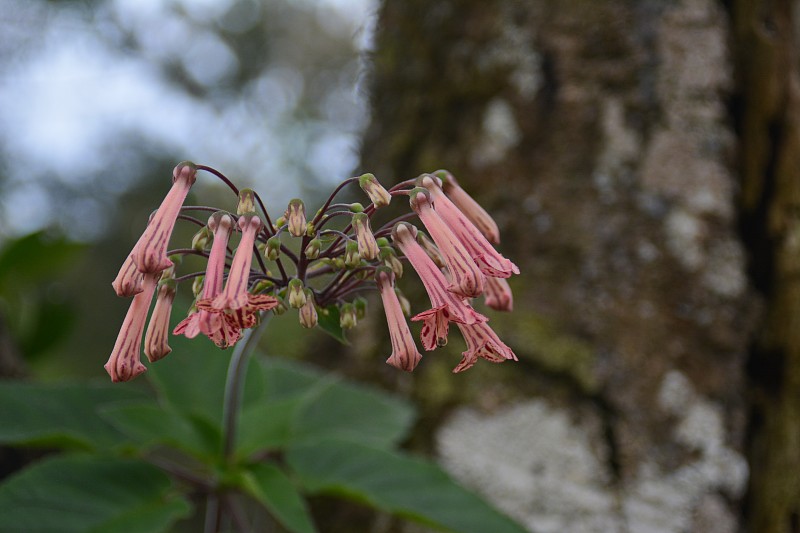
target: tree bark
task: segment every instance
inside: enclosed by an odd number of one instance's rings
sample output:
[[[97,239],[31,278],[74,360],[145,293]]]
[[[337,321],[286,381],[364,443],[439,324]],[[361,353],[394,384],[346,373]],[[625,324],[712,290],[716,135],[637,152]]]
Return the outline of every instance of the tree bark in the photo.
[[[761,12],[748,11],[751,1],[724,3],[708,0],[530,0],[442,0],[383,0],[379,16],[372,76],[372,122],[364,141],[363,167],[383,179],[403,179],[447,167],[497,218],[503,233],[502,252],[519,264],[523,274],[511,280],[517,308],[508,317],[490,313],[491,324],[521,358],[518,364],[476,366],[463,376],[442,378],[461,347],[454,340],[444,356],[426,356],[413,381],[405,384],[426,407],[422,431],[441,423],[431,441],[450,470],[536,531],[737,531],[745,526],[741,509],[748,481],[745,441],[751,442],[752,476],[748,518],[753,531],[788,531],[797,515],[798,465],[798,369],[800,291],[792,275],[797,257],[797,180],[794,76],[796,61],[787,54],[783,25],[765,37]],[[748,425],[746,364],[757,325],[763,334],[750,359],[771,376],[759,381],[755,423]],[[764,97],[759,91],[778,91],[767,112],[751,110]],[[766,324],[760,327],[760,291],[767,295]],[[747,249],[762,253],[752,271],[747,268]],[[739,218],[740,152],[742,156],[742,206],[747,218]],[[767,282],[750,283],[760,267]],[[761,492],[776,501],[764,508]],[[454,397],[466,405],[453,410]]]

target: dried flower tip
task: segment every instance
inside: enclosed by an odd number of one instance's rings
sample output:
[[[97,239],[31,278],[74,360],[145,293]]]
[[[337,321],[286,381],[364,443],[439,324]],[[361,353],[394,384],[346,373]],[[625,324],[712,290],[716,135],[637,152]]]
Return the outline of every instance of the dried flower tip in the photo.
[[[305,209],[303,201],[299,199],[294,199],[289,202],[289,204],[284,216],[288,222],[288,230],[291,235],[295,237],[301,237],[305,235],[307,223],[305,215]]]
[[[306,258],[310,260],[318,259],[321,249],[321,242],[319,238],[315,238],[309,241],[304,251]]]
[[[145,335],[144,352],[150,362],[154,362],[166,356],[171,352],[171,348],[168,343],[170,317],[173,303],[175,296],[175,282],[170,279],[160,281],[158,288],[158,292],[153,312]]]
[[[364,210],[364,206],[360,203],[356,202],[349,205],[349,210],[354,213],[362,213]]]
[[[192,292],[196,299],[200,295],[203,289],[204,284],[205,276],[201,275],[195,277],[192,284]]]
[[[256,214],[255,197],[255,192],[251,189],[248,188],[239,190],[239,199],[237,207],[237,215],[241,215]]]
[[[359,184],[362,189],[369,197],[376,208],[389,205],[391,201],[391,195],[377,180],[373,174],[369,173],[359,176]]]
[[[346,243],[345,248],[344,265],[348,268],[355,268],[361,264],[361,258],[359,252],[359,247],[357,242],[351,240]]]
[[[355,306],[351,303],[343,303],[340,308],[340,326],[344,329],[351,329],[357,325],[357,316]]]
[[[299,311],[299,320],[301,325],[306,328],[312,328],[316,326],[318,322],[318,315],[314,301],[313,295],[310,290],[306,289],[304,297],[305,302],[301,307]]]
[[[193,236],[191,244],[191,248],[196,251],[202,252],[207,248],[211,241],[211,234],[210,230],[208,226],[204,226]]]
[[[371,261],[377,258],[379,253],[379,248],[370,227],[370,219],[366,214],[362,213],[353,214],[352,221],[356,236],[358,249],[359,254],[366,260]]]
[[[486,210],[465,191],[461,188],[454,177],[447,170],[439,170],[433,174],[443,182],[441,186],[445,193],[450,199],[492,244],[499,244],[500,240],[499,230],[496,223]]]
[[[280,250],[281,242],[280,237],[274,236],[268,239],[266,243],[266,247],[265,254],[266,259],[271,261],[275,261],[279,258],[280,254]]]
[[[304,287],[303,282],[296,278],[294,278],[289,281],[288,288],[288,302],[290,307],[297,309],[299,309],[306,304],[306,293]]]
[[[379,257],[383,264],[391,269],[397,278],[401,278],[403,274],[403,265],[397,256],[394,249],[390,246],[385,246],[380,248]]]
[[[446,266],[445,262],[439,250],[426,234],[422,232],[418,232],[416,238],[417,241],[440,270]]]
[[[366,299],[360,296],[358,296],[353,300],[353,304],[355,308],[356,314],[356,318],[359,320],[363,320],[366,316],[367,309],[368,303]]]

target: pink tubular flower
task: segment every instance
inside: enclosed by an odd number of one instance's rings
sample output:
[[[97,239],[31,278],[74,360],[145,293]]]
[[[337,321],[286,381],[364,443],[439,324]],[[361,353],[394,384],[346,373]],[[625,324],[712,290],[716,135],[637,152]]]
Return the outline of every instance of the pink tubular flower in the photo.
[[[434,210],[431,204],[429,192],[423,188],[412,189],[410,200],[411,207],[415,211],[435,242],[452,277],[453,282],[448,289],[456,294],[469,298],[476,297],[483,292],[485,277],[464,246],[438,214]]]
[[[108,361],[104,367],[111,378],[113,382],[129,381],[147,370],[140,360],[140,352],[145,323],[150,305],[157,284],[158,274],[149,274],[144,276],[142,292],[138,293],[133,299],[122,325],[113,349]]]
[[[168,343],[169,325],[172,306],[175,295],[175,283],[171,280],[164,280],[159,283],[155,306],[145,335],[144,352],[150,362],[154,362],[164,357],[170,353],[171,349]]]
[[[422,357],[415,344],[409,328],[404,316],[400,302],[394,288],[394,273],[386,267],[380,267],[375,276],[383,304],[390,335],[392,347],[392,353],[385,363],[406,371],[412,371],[417,365]]]
[[[232,319],[223,313],[213,310],[199,310],[191,314],[177,325],[172,334],[178,335],[182,334],[189,338],[193,338],[202,333],[214,342],[219,348],[225,348],[234,344],[241,338],[241,331],[232,321]],[[233,225],[233,219],[228,213],[218,212],[209,217],[208,226],[213,232],[214,238],[207,265],[201,298],[209,301],[217,296],[222,290],[227,246]]]
[[[442,180],[442,187],[447,195],[458,208],[480,231],[490,243],[499,244],[500,239],[498,226],[491,216],[487,213],[485,209],[460,187],[455,178],[447,170],[440,170],[434,174]]]
[[[160,206],[149,222],[147,227],[135,246],[132,253],[133,259],[139,271],[146,273],[160,272],[173,265],[166,255],[169,240],[182,205],[191,187],[196,179],[196,167],[193,163],[183,162],[176,166],[173,172],[173,185]]]
[[[508,283],[504,278],[486,277],[487,282],[484,295],[485,299],[484,301],[487,306],[495,310],[509,312],[513,310],[513,295]]]
[[[260,218],[256,215],[248,214],[240,217],[238,225],[242,232],[242,237],[233,259],[224,289],[213,300],[201,299],[197,304],[198,309],[220,313],[224,312],[232,317],[236,326],[242,329],[253,327],[256,322],[256,313],[260,310],[268,310],[274,308],[277,304],[277,300],[273,297],[265,294],[255,295],[248,292],[249,277],[254,245],[256,236],[262,225]]]
[[[479,357],[483,358],[491,362],[498,363],[508,360],[518,361],[513,351],[505,344],[500,339],[486,322],[469,325],[457,324],[463,335],[467,345],[467,350],[462,353],[462,361],[454,368],[453,372],[458,373],[468,369],[473,366]]]
[[[454,294],[448,290],[448,282],[444,275],[417,242],[414,234],[417,229],[407,223],[399,223],[394,227],[392,235],[394,241],[409,261],[421,279],[431,300],[432,309],[419,314],[412,318],[413,321],[424,321],[421,338],[423,347],[429,351],[446,344],[449,321],[465,324],[471,324],[487,321],[486,317],[478,313],[459,296]]]
[[[112,285],[117,295],[121,297],[129,297],[142,292],[143,275],[138,269],[133,259],[133,253],[131,253],[124,262],[119,272]]]
[[[479,267],[481,272],[487,276],[493,277],[506,278],[519,273],[518,267],[512,262],[498,253],[482,233],[446,195],[431,176],[424,176],[421,181],[422,185],[430,192],[435,211],[463,245],[471,257]]]

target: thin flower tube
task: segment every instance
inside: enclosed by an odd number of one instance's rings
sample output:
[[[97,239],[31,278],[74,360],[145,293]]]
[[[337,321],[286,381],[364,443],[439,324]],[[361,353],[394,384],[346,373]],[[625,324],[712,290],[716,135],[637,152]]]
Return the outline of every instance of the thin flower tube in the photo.
[[[486,317],[478,313],[460,297],[448,290],[448,282],[444,275],[417,242],[415,237],[416,229],[410,224],[401,222],[394,227],[392,235],[393,240],[409,261],[425,287],[431,301],[432,309],[416,315],[412,321],[424,321],[421,337],[423,347],[429,351],[446,344],[449,322],[468,324],[487,321]]]
[[[108,361],[104,367],[111,378],[113,382],[129,381],[147,370],[140,360],[140,354],[145,324],[150,306],[159,276],[158,274],[148,274],[144,276],[142,291],[134,296],[117,337],[114,347]]]
[[[451,173],[445,170],[439,170],[434,173],[442,182],[442,187],[445,193],[465,216],[476,226],[489,242],[496,244],[500,244],[500,234],[497,224],[484,208],[465,191],[461,188],[456,180]]]
[[[382,301],[387,321],[392,347],[392,353],[386,363],[399,369],[410,372],[416,367],[422,357],[415,344],[407,322],[403,313],[402,306],[394,287],[394,275],[390,268],[380,266],[375,277]]]
[[[171,352],[171,348],[168,343],[169,327],[172,306],[175,295],[175,282],[171,279],[163,279],[159,282],[155,305],[146,332],[144,346],[144,352],[150,362],[154,362],[163,358]]]

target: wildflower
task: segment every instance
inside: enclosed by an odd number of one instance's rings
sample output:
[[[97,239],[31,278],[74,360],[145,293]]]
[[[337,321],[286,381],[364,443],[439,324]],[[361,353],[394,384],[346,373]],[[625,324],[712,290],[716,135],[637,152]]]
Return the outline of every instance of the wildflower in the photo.
[[[299,320],[301,325],[306,328],[312,328],[316,326],[318,322],[318,315],[314,300],[313,295],[309,289],[304,290],[304,302],[299,311]]]
[[[453,292],[464,297],[471,298],[479,295],[483,292],[484,276],[477,265],[463,245],[431,205],[430,194],[425,188],[417,188],[411,191],[410,203],[412,208],[418,215],[436,244],[454,281],[448,289]]]
[[[341,306],[340,311],[340,326],[344,329],[350,329],[354,328],[357,324],[357,320],[356,311],[354,304],[350,303],[346,303]]]
[[[135,295],[128,310],[120,330],[113,349],[108,361],[104,367],[111,378],[113,382],[129,381],[147,370],[140,360],[140,352],[145,323],[152,298],[155,291],[158,274],[146,274],[143,280],[142,291]]]
[[[168,243],[181,207],[190,189],[196,178],[196,167],[193,163],[183,162],[176,166],[173,172],[173,185],[160,206],[149,222],[147,227],[135,246],[132,254],[138,270],[144,273],[160,272],[173,265],[166,255]]]
[[[500,240],[498,225],[482,206],[460,187],[455,178],[447,170],[441,170],[434,173],[442,182],[441,186],[446,194],[459,209],[480,231],[485,236],[487,240],[494,244],[499,244]]]
[[[378,267],[375,277],[382,301],[388,325],[392,347],[392,353],[386,362],[395,367],[407,371],[412,371],[420,361],[422,357],[415,344],[402,310],[401,304],[394,289],[394,273],[386,267]]]
[[[291,308],[301,309],[306,303],[306,294],[303,283],[300,279],[295,278],[290,280],[288,286],[288,302]]]
[[[177,325],[172,334],[178,335],[182,334],[189,338],[193,338],[202,333],[222,349],[234,344],[241,338],[241,330],[228,315],[213,309],[200,309],[192,313]],[[231,215],[221,212],[217,212],[208,219],[208,227],[213,231],[213,242],[209,257],[201,295],[198,301],[211,301],[222,292],[223,284],[223,278],[227,247],[233,224]],[[199,288],[193,285],[193,290],[197,293]]]
[[[255,214],[240,216],[238,225],[242,232],[242,237],[231,264],[227,281],[223,290],[212,300],[199,300],[198,309],[226,313],[233,317],[236,326],[242,329],[253,327],[256,322],[256,313],[261,310],[268,310],[273,308],[277,305],[277,301],[274,297],[264,294],[255,295],[247,292],[254,245],[256,236],[262,225],[260,218]]]
[[[391,200],[391,195],[377,180],[373,174],[367,173],[358,178],[360,187],[367,194],[374,205],[377,208],[389,205]]]
[[[358,213],[352,216],[353,227],[356,235],[358,250],[360,256],[369,261],[376,259],[379,253],[379,248],[370,227],[369,217],[363,213]]]
[[[280,254],[280,250],[281,242],[280,237],[274,236],[268,239],[266,243],[265,258],[271,261],[275,261],[279,258]]]
[[[304,203],[299,199],[294,199],[289,202],[288,208],[284,216],[288,222],[288,230],[291,235],[297,237],[301,237],[306,234],[307,224]]]
[[[345,250],[344,265],[348,268],[355,268],[361,264],[361,257],[359,253],[359,244],[355,241],[348,241],[345,245]]]
[[[121,297],[128,297],[132,296],[143,291],[142,287],[143,275],[137,268],[133,258],[133,253],[131,253],[124,262],[119,272],[112,285],[117,295]]]
[[[308,243],[304,251],[306,258],[310,260],[318,259],[320,253],[322,244],[320,238],[312,238]]]
[[[167,279],[163,279],[159,283],[155,306],[145,335],[144,352],[150,362],[156,361],[164,357],[170,353],[171,349],[168,344],[169,324],[172,306],[175,295],[175,283],[171,276]]]
[[[487,306],[498,311],[505,311],[509,312],[513,310],[513,295],[508,283],[504,278],[487,277],[484,296],[484,301]]]
[[[515,264],[497,252],[483,234],[445,194],[431,176],[424,176],[421,181],[423,186],[430,192],[435,211],[452,231],[479,267],[482,273],[487,276],[505,278],[509,277],[513,274],[519,274],[519,269]]]
[[[500,339],[487,323],[483,322],[470,325],[461,324],[457,324],[467,344],[467,350],[462,353],[462,361],[454,368],[453,372],[458,373],[468,369],[473,366],[479,357],[483,358],[491,362],[498,363],[507,360],[512,360],[517,361],[517,358],[513,351],[505,344]]]
[[[415,236],[416,228],[407,223],[399,223],[394,227],[392,236],[394,241],[407,258],[419,276],[431,300],[432,309],[419,314],[412,318],[413,321],[424,321],[421,338],[425,350],[432,350],[437,346],[442,346],[446,344],[449,321],[466,324],[487,321],[486,317],[478,313],[459,296],[448,290],[448,282],[444,275],[436,266],[417,242]]]

